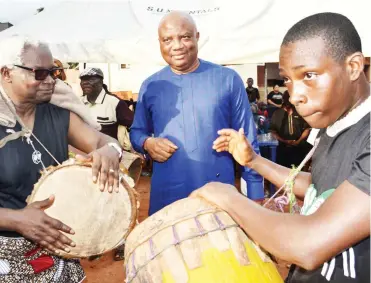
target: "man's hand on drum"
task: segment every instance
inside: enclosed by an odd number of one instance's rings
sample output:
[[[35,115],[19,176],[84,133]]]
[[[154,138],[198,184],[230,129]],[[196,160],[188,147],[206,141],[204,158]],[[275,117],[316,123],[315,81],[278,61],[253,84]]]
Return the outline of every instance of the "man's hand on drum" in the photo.
[[[213,149],[219,152],[225,151],[229,152],[240,165],[244,166],[248,166],[255,159],[257,155],[250,144],[246,137],[245,138],[243,127],[238,132],[232,129],[223,129],[218,131],[219,136],[213,143]]]
[[[165,138],[156,138],[150,137],[145,141],[143,146],[146,151],[148,152],[152,159],[158,162],[164,162],[168,160],[178,148],[176,145],[169,140]]]
[[[50,217],[43,211],[52,205],[54,201],[54,196],[52,196],[42,201],[37,201],[30,204],[23,209],[17,211],[16,216],[14,220],[15,230],[16,231],[26,238],[32,241],[46,249],[57,254],[60,249],[66,252],[70,252],[69,246],[74,247],[75,243],[61,232],[72,234],[76,233],[69,227],[60,221]]]
[[[99,179],[99,187],[102,192],[105,190],[106,186],[108,186],[108,192],[112,193],[114,189],[117,192],[119,192],[119,165],[120,163],[118,151],[111,146],[106,145],[90,153],[88,156],[76,155],[76,159],[83,162],[92,162],[92,168],[93,182],[96,183]]]
[[[120,163],[118,151],[112,147],[107,145],[98,149],[90,154],[93,162],[92,166],[93,174],[93,182],[97,182],[99,174],[99,186],[101,191],[105,191],[104,190],[107,184],[108,186],[108,192],[112,192],[114,187],[116,192],[119,192],[119,165]]]

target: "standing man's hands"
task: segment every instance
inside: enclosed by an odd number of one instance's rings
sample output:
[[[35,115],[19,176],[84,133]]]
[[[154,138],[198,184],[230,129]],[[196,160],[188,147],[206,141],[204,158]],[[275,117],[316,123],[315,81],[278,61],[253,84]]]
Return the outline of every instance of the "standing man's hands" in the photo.
[[[164,162],[168,160],[175,152],[178,148],[176,145],[169,140],[165,138],[157,138],[149,137],[144,143],[143,148],[148,152],[152,159],[158,162]]]

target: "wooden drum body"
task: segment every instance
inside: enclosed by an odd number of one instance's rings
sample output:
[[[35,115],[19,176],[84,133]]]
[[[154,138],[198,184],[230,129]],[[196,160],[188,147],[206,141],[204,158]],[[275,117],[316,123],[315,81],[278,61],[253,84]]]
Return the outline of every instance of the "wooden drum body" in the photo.
[[[144,162],[143,158],[138,154],[125,151],[123,151],[120,167],[124,173],[125,173],[132,178],[134,182],[134,186],[131,187],[133,187],[138,184],[139,179],[141,175],[142,169]]]
[[[61,252],[61,256],[68,258],[75,257],[87,257],[104,253],[120,245],[133,228],[136,222],[136,200],[132,189],[123,180],[120,184],[119,192],[109,193],[106,189],[103,193],[99,189],[99,185],[92,182],[92,170],[90,165],[70,164],[49,168],[47,173],[43,174],[27,201],[29,203],[46,199],[52,195],[55,195],[55,200],[52,206],[45,210],[46,214],[61,221],[72,228],[76,233],[73,235],[66,235],[76,243],[76,247],[72,248],[70,253]]]
[[[194,283],[238,283],[243,282],[272,283],[283,282],[275,266],[268,256],[246,236],[242,230],[227,213],[199,198],[186,198],[178,201],[157,212],[137,226],[129,235],[126,242],[125,255],[126,279],[128,283],[155,283],[159,282],[170,283],[183,283],[187,282]]]

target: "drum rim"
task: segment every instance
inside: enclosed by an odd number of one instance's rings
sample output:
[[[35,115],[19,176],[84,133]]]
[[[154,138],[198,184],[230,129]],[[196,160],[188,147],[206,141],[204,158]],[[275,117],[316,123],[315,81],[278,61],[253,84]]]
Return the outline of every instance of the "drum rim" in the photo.
[[[126,232],[123,236],[121,240],[113,247],[108,250],[104,251],[104,253],[108,252],[114,249],[120,245],[126,240],[128,236],[134,228],[136,224],[138,214],[136,193],[134,189],[130,187],[130,185],[121,177],[121,183],[124,188],[127,192],[130,200],[131,205],[131,209],[130,222]],[[28,205],[32,202],[36,194],[40,187],[47,177],[51,175],[55,172],[61,169],[69,167],[87,167],[92,168],[92,162],[84,163],[76,162],[72,164],[63,164],[56,166],[50,166],[46,169],[46,173],[42,172],[41,176],[36,184],[35,184],[31,194],[27,197],[26,202]],[[62,256],[64,258],[83,258],[87,256],[83,256],[71,253],[66,253],[60,250],[58,256]],[[101,255],[99,254],[92,254],[90,256]]]
[[[142,155],[136,152],[134,152],[123,150],[123,155],[122,159],[120,163],[123,164],[122,160],[124,159],[124,155],[132,156],[135,157],[131,163],[130,164],[129,168],[125,168],[128,172],[128,176],[132,178],[134,182],[134,187],[138,187],[137,186],[140,180],[141,172],[142,172],[144,163],[145,163]],[[135,176],[137,177],[131,175],[131,170],[130,170],[133,165],[134,161],[135,162],[138,161],[140,162],[140,166],[138,172],[138,176]]]

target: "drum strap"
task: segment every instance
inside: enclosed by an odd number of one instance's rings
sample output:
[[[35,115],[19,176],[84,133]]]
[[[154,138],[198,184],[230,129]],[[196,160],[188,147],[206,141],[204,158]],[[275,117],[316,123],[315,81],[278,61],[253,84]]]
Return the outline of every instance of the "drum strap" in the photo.
[[[6,94],[0,83],[0,96],[5,102],[8,108],[14,116],[19,124],[21,125],[22,129],[21,131],[11,133],[11,134],[0,140],[0,148],[4,147],[7,142],[13,140],[14,140],[20,137],[25,137],[27,141],[27,143],[31,145],[33,147],[34,151],[33,157],[37,155],[38,156],[40,156],[40,161],[42,165],[44,170],[46,170],[45,166],[44,165],[41,160],[41,153],[36,150],[34,146],[30,137],[32,136],[43,148],[53,159],[58,165],[62,165],[60,163],[33,133],[32,131],[27,128],[19,116],[16,112],[13,104],[9,97]]]
[[[18,139],[19,138],[24,136],[28,133],[26,131],[22,130],[18,132],[16,132],[12,130],[8,129],[7,132],[10,133],[9,135],[0,140],[0,148],[3,148],[6,144],[7,142]]]
[[[269,198],[269,200],[262,207],[266,207],[270,201],[272,201],[276,197],[278,193],[284,189],[285,190],[284,195],[285,198],[289,197],[288,198],[286,202],[293,196],[293,192],[292,191],[295,180],[295,179],[300,172],[301,170],[304,166],[310,159],[313,155],[319,143],[320,138],[318,138],[314,143],[314,145],[310,151],[297,168],[295,168],[291,170],[289,175],[286,179],[283,185],[277,190],[273,196]],[[280,201],[282,201],[282,197],[280,197]]]

